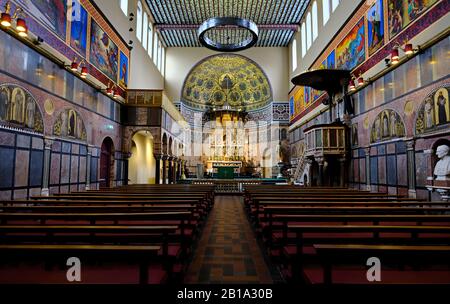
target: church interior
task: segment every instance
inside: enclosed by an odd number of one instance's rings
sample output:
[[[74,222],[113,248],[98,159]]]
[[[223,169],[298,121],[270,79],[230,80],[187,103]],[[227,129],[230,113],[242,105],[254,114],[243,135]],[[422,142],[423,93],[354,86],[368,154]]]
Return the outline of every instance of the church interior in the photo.
[[[450,284],[450,0],[166,0],[0,0],[0,285],[21,284],[139,284],[143,285],[202,284],[278,284],[298,286],[424,284]]]

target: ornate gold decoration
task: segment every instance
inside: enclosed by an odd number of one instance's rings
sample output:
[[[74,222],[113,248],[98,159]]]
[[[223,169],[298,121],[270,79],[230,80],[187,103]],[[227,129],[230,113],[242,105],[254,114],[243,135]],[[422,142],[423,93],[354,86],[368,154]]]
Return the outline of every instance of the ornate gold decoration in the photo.
[[[59,115],[53,127],[53,134],[57,136],[72,138],[79,139],[85,141],[87,140],[87,135],[85,126],[83,121],[79,113],[72,109],[64,109]]]
[[[366,131],[369,127],[369,118],[367,115],[363,122],[363,126],[365,130],[366,128]]]
[[[193,108],[205,109],[209,106],[222,106],[226,101],[233,107],[241,106],[248,110],[257,109],[265,106],[272,101],[272,94],[269,82],[265,74],[257,64],[245,57],[233,54],[222,54],[211,56],[197,64],[188,75],[183,86],[182,95],[182,101]]]
[[[55,109],[54,106],[53,101],[50,99],[46,99],[44,103],[44,108],[46,113],[51,116],[52,115],[53,115]]]
[[[404,124],[401,119],[399,114],[393,110],[387,109],[379,113],[375,119],[371,131],[371,143],[379,142],[395,138],[403,137],[405,134],[405,128]]]
[[[408,116],[410,116],[413,112],[414,108],[413,103],[413,101],[407,101],[404,108],[404,113]]]
[[[420,134],[432,132],[434,131],[448,129],[448,125],[450,122],[450,111],[449,88],[449,83],[439,88],[434,91],[425,98],[420,107],[417,115],[415,129],[415,134]]]

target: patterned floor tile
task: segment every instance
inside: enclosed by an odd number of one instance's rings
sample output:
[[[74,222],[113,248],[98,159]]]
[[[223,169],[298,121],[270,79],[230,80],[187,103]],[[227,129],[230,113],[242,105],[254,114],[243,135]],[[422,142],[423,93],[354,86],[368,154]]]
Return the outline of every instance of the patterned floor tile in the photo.
[[[214,207],[210,214],[192,262],[185,278],[185,283],[214,283],[218,284],[227,283],[273,283],[271,275],[260,250],[254,234],[244,212],[240,196],[220,196],[216,198]]]

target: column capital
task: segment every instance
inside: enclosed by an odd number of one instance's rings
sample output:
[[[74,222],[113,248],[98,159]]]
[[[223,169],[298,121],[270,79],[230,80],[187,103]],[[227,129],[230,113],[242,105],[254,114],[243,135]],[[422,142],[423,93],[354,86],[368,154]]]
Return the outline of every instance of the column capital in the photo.
[[[407,149],[408,150],[414,150],[415,146],[415,141],[414,139],[410,139],[406,141],[405,141]]]
[[[45,149],[51,149],[52,146],[54,142],[55,138],[56,137],[52,137],[46,136],[44,138],[44,145]]]
[[[370,156],[370,153],[371,147],[365,147],[364,149],[366,156]]]

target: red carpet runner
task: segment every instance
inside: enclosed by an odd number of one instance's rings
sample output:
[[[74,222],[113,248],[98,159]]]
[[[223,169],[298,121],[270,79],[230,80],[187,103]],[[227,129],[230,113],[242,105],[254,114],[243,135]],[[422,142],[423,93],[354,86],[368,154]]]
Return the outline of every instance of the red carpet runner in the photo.
[[[213,284],[232,283],[272,283],[272,279],[268,268],[265,262],[250,225],[243,210],[242,199],[240,196],[217,196],[214,207],[208,219],[191,265],[186,276],[185,283],[209,283]]]

